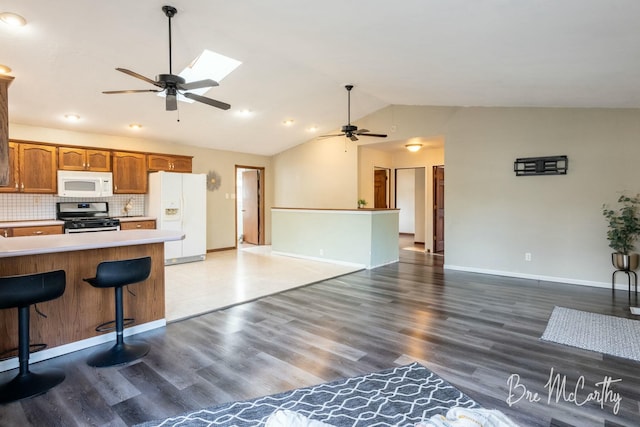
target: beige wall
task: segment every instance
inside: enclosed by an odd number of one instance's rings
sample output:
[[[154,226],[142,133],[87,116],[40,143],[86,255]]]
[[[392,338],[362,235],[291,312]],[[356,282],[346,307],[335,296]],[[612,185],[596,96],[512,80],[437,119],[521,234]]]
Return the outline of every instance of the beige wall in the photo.
[[[422,152],[431,158],[422,160],[407,153],[391,158],[392,167],[427,166],[427,192],[432,188],[430,165],[445,164],[446,174],[445,207],[445,242],[446,264],[448,268],[610,287],[611,268],[605,221],[601,212],[601,204],[614,202],[621,191],[640,192],[640,176],[637,165],[640,154],[640,110],[628,109],[492,108],[389,106],[356,122],[357,126],[388,133],[393,140],[440,137],[444,139],[444,150],[439,153]],[[339,149],[330,154],[313,156],[320,151],[315,140],[274,158],[275,194],[279,198],[286,194],[287,206],[314,207],[307,195],[298,193],[307,186],[322,194],[323,205],[352,207],[358,195],[371,199],[374,190],[365,186],[371,170],[359,170],[358,192],[348,183],[357,161],[336,161]],[[516,177],[512,169],[515,158],[566,154],[569,158],[569,173],[565,176]],[[389,163],[387,155],[369,153],[369,158],[359,158],[358,166],[370,169],[377,162]],[[310,156],[315,170],[331,171],[335,179],[304,171]],[[291,164],[297,174],[283,181],[282,175]],[[427,221],[427,235],[431,235],[431,217]],[[525,261],[525,252],[532,253],[532,261]]]
[[[193,173],[207,173],[214,170],[222,177],[220,188],[212,192],[207,191],[207,250],[234,247],[235,245],[235,165],[264,167],[266,184],[265,199],[266,212],[265,219],[265,235],[267,243],[271,240],[270,213],[273,197],[273,176],[270,157],[196,147],[149,140],[142,138],[129,138],[29,126],[17,124],[9,124],[9,138],[72,145],[79,145],[136,151],[145,151],[193,156]]]

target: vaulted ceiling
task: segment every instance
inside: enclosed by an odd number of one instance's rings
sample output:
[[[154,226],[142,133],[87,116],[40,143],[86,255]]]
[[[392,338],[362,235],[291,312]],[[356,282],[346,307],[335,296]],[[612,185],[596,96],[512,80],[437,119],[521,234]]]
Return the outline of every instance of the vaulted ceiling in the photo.
[[[306,129],[317,125],[319,134],[332,133],[347,121],[345,84],[355,84],[352,94],[352,121],[391,104],[416,105],[582,107],[640,107],[640,3],[636,0],[347,0],[302,1],[298,0],[152,0],[66,1],[6,0],[0,2],[0,12],[15,12],[26,18],[29,24],[17,29],[0,24],[0,63],[9,66],[15,79],[9,90],[9,119],[14,123],[136,137],[266,155],[271,155],[315,137]],[[186,67],[203,49],[209,49],[243,62],[236,70],[204,95],[233,105],[228,112],[198,103],[179,103],[179,113],[164,111],[164,99],[150,93],[104,95],[103,90],[151,88],[144,82],[114,70],[120,66],[152,78],[168,71],[168,22],[161,9],[167,3],[179,10],[172,22],[174,74]],[[69,124],[61,118],[70,112],[81,116],[79,123]],[[144,125],[136,134],[128,127],[131,122]],[[252,110],[248,118],[237,114],[242,109]],[[295,120],[291,127],[282,125],[287,118]]]

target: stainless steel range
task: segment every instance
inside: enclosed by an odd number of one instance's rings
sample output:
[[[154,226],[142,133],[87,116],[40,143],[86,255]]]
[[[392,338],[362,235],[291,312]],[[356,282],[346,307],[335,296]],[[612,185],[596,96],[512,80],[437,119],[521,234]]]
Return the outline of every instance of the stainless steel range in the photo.
[[[57,215],[57,219],[64,221],[64,227],[65,233],[78,233],[91,232],[114,231],[120,230],[120,223],[119,219],[109,217],[109,213],[108,202],[58,202],[56,205]]]

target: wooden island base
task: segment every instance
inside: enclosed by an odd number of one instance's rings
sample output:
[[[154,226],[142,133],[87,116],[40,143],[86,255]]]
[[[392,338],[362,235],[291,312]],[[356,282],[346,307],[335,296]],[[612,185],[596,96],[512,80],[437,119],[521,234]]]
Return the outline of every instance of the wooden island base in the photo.
[[[66,290],[60,298],[38,304],[38,309],[45,314],[47,318],[38,315],[32,306],[30,318],[30,333],[31,343],[46,343],[48,349],[85,340],[78,348],[68,347],[64,353],[115,339],[95,331],[96,325],[115,319],[115,303],[114,290],[110,288],[104,289],[95,288],[81,279],[94,277],[99,263],[103,261],[128,259],[148,256],[152,257],[152,269],[150,277],[146,281],[129,286],[135,296],[125,290],[124,295],[124,314],[126,318],[135,318],[135,325],[141,325],[160,320],[160,326],[165,325],[164,254],[164,242],[138,245],[101,248],[0,258],[0,275],[5,276],[36,273],[61,269],[66,271]],[[18,319],[17,308],[0,310],[0,353],[18,347]],[[0,362],[0,366],[10,362],[10,366],[1,366],[0,371],[17,367],[17,359]],[[31,356],[32,362],[59,355],[50,353],[49,357],[38,357],[36,352]],[[101,340],[86,340],[98,336],[105,337]]]

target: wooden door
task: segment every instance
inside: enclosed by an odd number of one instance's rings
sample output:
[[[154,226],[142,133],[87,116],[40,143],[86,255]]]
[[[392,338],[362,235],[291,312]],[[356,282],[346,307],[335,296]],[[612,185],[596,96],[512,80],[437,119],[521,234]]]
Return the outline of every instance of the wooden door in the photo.
[[[259,183],[259,170],[247,170],[242,172],[242,212],[243,238],[244,242],[257,245],[260,241],[259,228],[260,221],[259,210],[259,196],[260,192]]]
[[[70,170],[81,171],[86,169],[86,154],[85,150],[81,148],[63,147],[58,147],[58,168],[61,170]]]
[[[433,179],[434,187],[433,191],[434,197],[434,216],[433,214],[434,222],[434,234],[433,238],[434,242],[434,252],[444,252],[444,193],[445,184],[444,177],[444,166],[434,166],[433,171]]]
[[[388,208],[387,203],[387,170],[381,169],[376,169],[374,172],[374,208]]]
[[[18,148],[19,152],[18,159],[20,186],[20,191],[27,193],[57,193],[57,167],[56,146],[51,146],[21,143]]]

